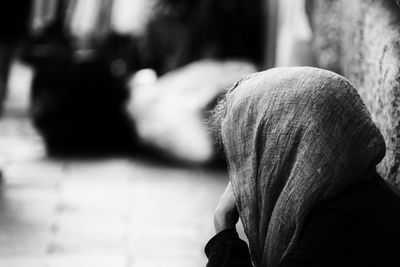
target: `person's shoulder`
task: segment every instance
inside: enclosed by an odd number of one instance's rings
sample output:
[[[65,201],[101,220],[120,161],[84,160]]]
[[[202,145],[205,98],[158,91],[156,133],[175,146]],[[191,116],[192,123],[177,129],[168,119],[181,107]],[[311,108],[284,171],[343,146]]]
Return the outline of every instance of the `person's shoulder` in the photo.
[[[321,258],[335,258],[339,259],[348,257],[352,258],[357,255],[366,259],[370,258],[376,260],[382,257],[388,256],[400,250],[400,231],[397,226],[400,225],[400,198],[391,187],[377,174],[370,179],[353,185],[333,198],[323,202],[312,209],[307,218],[304,225],[297,245],[293,255],[298,258],[308,258],[312,259]]]

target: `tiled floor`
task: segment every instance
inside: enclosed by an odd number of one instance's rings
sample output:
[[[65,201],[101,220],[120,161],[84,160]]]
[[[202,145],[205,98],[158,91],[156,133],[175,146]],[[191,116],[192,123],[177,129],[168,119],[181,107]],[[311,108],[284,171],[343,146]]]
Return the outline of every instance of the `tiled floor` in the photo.
[[[226,182],[226,174],[222,171],[163,165],[137,159],[116,158],[91,160],[55,160],[46,157],[40,137],[36,134],[24,112],[17,112],[8,112],[0,121],[0,168],[4,172],[0,195],[0,267],[92,267],[131,267],[196,267],[205,266],[204,245],[213,234],[212,221],[213,210]]]

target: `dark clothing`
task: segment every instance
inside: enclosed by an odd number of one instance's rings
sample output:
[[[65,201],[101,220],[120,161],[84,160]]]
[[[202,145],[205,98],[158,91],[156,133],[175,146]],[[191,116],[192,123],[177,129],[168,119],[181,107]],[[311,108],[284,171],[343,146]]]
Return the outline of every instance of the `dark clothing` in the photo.
[[[291,254],[286,256],[280,267],[318,266],[400,266],[400,198],[383,179],[377,175],[372,179],[352,186],[333,198],[314,207],[308,216],[298,243]],[[221,232],[211,239],[207,245],[205,251],[209,259],[207,267],[223,267],[252,266],[249,255],[248,248],[245,242],[239,239],[235,229],[229,229]]]
[[[240,239],[235,229],[227,229],[220,232],[210,240],[207,244],[205,248],[205,252],[209,260],[207,267],[223,267],[227,266],[234,267],[252,267],[249,251],[246,242]]]
[[[31,0],[14,0],[10,1],[0,1],[0,42],[15,42],[20,38],[28,33],[30,18],[30,14],[31,10],[32,2]]]

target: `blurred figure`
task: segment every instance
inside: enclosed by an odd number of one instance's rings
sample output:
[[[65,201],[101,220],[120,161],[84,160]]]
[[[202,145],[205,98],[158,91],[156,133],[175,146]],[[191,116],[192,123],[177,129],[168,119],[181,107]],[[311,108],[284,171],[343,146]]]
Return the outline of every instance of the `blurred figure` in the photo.
[[[92,0],[60,1],[56,4],[53,22],[36,35],[26,53],[26,60],[36,67],[32,90],[32,114],[34,123],[45,139],[49,152],[56,154],[62,151],[75,150],[95,151],[116,148],[128,151],[137,149],[139,142],[149,140],[154,144],[161,144],[180,159],[185,158],[195,162],[207,162],[213,153],[212,143],[208,137],[203,122],[206,112],[214,102],[220,90],[227,86],[243,74],[255,71],[263,62],[264,20],[263,0],[256,0],[251,6],[244,0],[197,0],[193,1],[179,0],[160,0],[147,3],[139,1],[134,4],[123,1],[102,0],[98,1]],[[131,84],[129,89],[126,83],[137,70],[151,68],[159,76],[168,73],[170,78],[162,77],[152,90]],[[130,25],[124,20],[115,19],[120,11],[138,15],[137,10],[123,10],[123,6],[145,10],[141,15],[149,17],[131,18],[137,22]],[[136,125],[145,125],[149,136],[137,136]],[[141,103],[135,99],[150,92],[155,93],[147,99],[151,101]],[[129,100],[132,113],[126,114],[125,106]],[[46,2],[50,9],[55,7],[49,0],[40,0]],[[193,79],[184,79],[188,72]],[[165,132],[181,133],[172,135]],[[150,13],[149,6],[155,9]]]
[[[143,86],[131,84],[133,98],[130,102],[130,114],[135,120],[139,137],[142,141],[177,160],[198,164],[217,160],[216,149],[208,133],[204,122],[208,117],[208,111],[215,103],[221,90],[228,87],[243,75],[255,72],[264,62],[264,1],[256,0],[250,4],[243,0],[157,0],[154,5],[154,9],[139,45],[142,66],[154,70],[160,78],[154,84]]]
[[[3,103],[7,93],[7,85],[10,67],[18,46],[23,39],[27,37],[29,26],[32,2],[29,0],[15,0],[11,1],[2,1],[0,4],[0,114],[3,107]]]
[[[34,124],[43,137],[48,151],[51,155],[93,155],[115,153],[132,153],[135,149],[136,139],[134,125],[126,113],[125,107],[129,94],[125,79],[129,74],[129,65],[125,62],[129,61],[130,46],[122,36],[114,35],[106,30],[107,26],[103,25],[100,32],[88,25],[80,29],[79,21],[69,21],[71,8],[88,8],[82,1],[75,2],[58,1],[55,10],[53,19],[34,36],[25,51],[24,56],[25,61],[32,65],[35,70],[31,95],[31,113]],[[97,10],[101,14],[109,5],[110,1],[102,1]],[[75,32],[70,31],[71,22],[75,22]],[[94,21],[101,21],[101,15],[97,14]],[[76,15],[76,20],[83,15]],[[93,1],[87,4],[96,5]]]

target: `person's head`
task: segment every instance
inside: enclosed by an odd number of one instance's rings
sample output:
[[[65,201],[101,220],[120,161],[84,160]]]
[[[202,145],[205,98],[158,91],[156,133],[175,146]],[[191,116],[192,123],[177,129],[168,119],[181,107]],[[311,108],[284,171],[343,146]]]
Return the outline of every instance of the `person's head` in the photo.
[[[320,202],[332,197],[350,185],[369,178],[375,171],[375,166],[385,155],[385,147],[383,137],[371,119],[370,115],[353,85],[343,77],[332,72],[308,67],[297,67],[293,68],[277,68],[244,77],[225,93],[212,115],[214,132],[221,138],[228,162],[230,179],[235,193],[238,209],[248,238],[253,259],[256,266],[276,267],[295,245],[304,220],[310,209]]]

